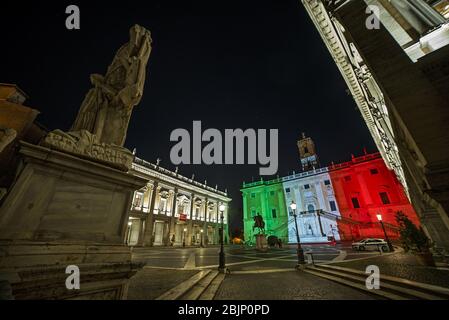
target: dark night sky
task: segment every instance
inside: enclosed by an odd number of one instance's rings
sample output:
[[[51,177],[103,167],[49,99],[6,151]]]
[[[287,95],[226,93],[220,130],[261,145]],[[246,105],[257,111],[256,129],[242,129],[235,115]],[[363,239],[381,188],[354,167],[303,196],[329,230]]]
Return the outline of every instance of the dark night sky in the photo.
[[[279,176],[285,175],[299,169],[296,141],[303,131],[314,139],[323,165],[349,160],[351,153],[360,154],[364,146],[370,151],[376,151],[374,144],[351,96],[347,95],[345,83],[313,24],[299,0],[283,1],[185,1],[181,3],[170,1],[45,1],[2,4],[0,64],[0,82],[18,84],[31,98],[25,104],[41,111],[38,121],[49,128],[68,130],[89,87],[90,73],[104,74],[117,49],[128,40],[128,28],[137,22],[152,32],[153,45],[143,99],[134,110],[129,129],[126,146],[132,150],[136,146],[138,156],[152,162],[159,156],[162,160],[161,166],[174,169],[169,157],[171,145],[169,138],[172,129],[185,128],[191,131],[193,120],[202,120],[203,128],[256,128],[279,128]],[[191,166],[180,166],[180,174],[190,177],[193,172],[199,182],[207,179],[209,185],[228,189],[233,200],[231,210],[233,226],[240,225],[242,207],[239,189],[242,182],[258,178],[258,166]],[[81,31],[70,31],[65,28],[65,9],[68,4],[78,4],[81,11]]]

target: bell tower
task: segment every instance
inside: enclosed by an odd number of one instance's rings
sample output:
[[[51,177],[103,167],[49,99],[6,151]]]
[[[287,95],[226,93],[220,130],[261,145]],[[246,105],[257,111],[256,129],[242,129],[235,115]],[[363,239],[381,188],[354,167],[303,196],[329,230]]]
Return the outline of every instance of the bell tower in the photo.
[[[320,167],[319,163],[318,154],[317,156],[315,145],[313,141],[310,137],[306,137],[305,133],[302,133],[302,137],[298,140],[297,144],[299,152],[301,164],[302,171],[307,171],[312,170]]]

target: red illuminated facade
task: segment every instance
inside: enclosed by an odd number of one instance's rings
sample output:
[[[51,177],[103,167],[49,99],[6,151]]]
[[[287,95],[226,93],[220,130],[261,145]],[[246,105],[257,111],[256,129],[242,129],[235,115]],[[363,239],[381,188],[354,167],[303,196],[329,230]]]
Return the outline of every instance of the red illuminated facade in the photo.
[[[341,216],[338,224],[341,240],[352,240],[369,237],[385,238],[377,217],[380,213],[388,234],[392,239],[399,238],[398,230],[395,218],[396,212],[401,211],[409,217],[418,226],[419,220],[405,193],[403,188],[393,172],[387,168],[379,153],[357,157],[352,156],[352,161],[336,165],[329,166],[329,172]]]

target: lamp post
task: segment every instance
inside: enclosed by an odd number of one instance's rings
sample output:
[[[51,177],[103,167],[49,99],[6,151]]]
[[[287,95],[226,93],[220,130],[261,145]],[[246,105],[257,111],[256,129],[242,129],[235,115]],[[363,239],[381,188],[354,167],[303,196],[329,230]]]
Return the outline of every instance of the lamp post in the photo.
[[[221,221],[220,236],[220,244],[219,261],[219,265],[218,269],[220,273],[226,273],[225,257],[224,248],[224,212],[226,208],[226,207],[223,203],[219,205],[220,217]]]
[[[202,228],[200,231],[200,247],[203,247],[203,234],[204,230]]]
[[[304,252],[301,246],[299,232],[298,230],[297,217],[296,211],[297,207],[296,203],[293,200],[292,203],[291,202],[290,207],[292,210],[295,221],[296,232],[297,244],[297,253],[298,263],[296,267],[298,269],[305,264]]]
[[[131,236],[131,229],[132,223],[130,220],[128,223],[128,229],[127,240],[127,244],[129,247]]]
[[[389,251],[392,252],[394,251],[394,249],[388,237],[384,224],[382,220],[382,216],[381,214],[377,214],[377,218],[381,225],[383,230],[386,241],[388,245]]]
[[[183,241],[182,246],[185,247],[185,240],[187,229],[188,228],[184,228],[183,231]]]

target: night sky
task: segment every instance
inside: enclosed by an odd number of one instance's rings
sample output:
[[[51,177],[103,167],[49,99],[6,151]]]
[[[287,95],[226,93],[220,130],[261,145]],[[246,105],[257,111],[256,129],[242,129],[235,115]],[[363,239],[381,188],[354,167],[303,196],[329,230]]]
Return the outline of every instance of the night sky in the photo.
[[[337,68],[308,15],[299,0],[285,1],[183,1],[75,1],[60,1],[8,2],[2,4],[0,62],[0,82],[17,84],[31,97],[25,104],[41,111],[38,121],[47,128],[68,130],[75,118],[81,102],[91,86],[88,78],[91,73],[104,74],[119,47],[128,41],[128,30],[134,24],[140,24],[152,32],[153,43],[143,100],[134,110],[129,127],[126,145],[129,149],[137,148],[138,157],[154,162],[158,157],[162,159],[161,166],[172,169],[169,153],[173,144],[169,139],[171,131],[177,128],[192,130],[192,120],[202,120],[203,129],[250,128],[279,128],[279,175],[283,176],[300,169],[296,142],[302,131],[314,139],[323,166],[330,163],[348,161],[351,154],[361,154],[364,147],[370,152],[376,151],[375,145]],[[242,209],[240,189],[242,181],[258,180],[259,165],[221,166],[190,165],[179,167],[179,173],[189,177],[195,172],[195,179],[221,189],[227,188],[233,200],[231,207],[232,228],[241,225]],[[81,11],[81,30],[70,31],[65,28],[65,7],[70,4],[77,4]]]

